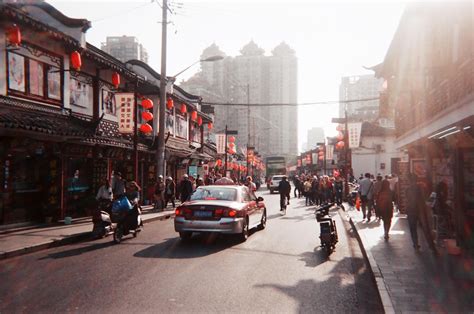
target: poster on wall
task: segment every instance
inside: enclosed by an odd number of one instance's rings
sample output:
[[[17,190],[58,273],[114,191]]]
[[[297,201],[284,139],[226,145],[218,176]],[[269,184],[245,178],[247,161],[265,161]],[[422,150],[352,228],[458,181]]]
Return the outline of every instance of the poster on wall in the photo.
[[[419,179],[426,179],[427,177],[428,170],[427,168],[427,164],[425,159],[411,159],[411,172],[415,174],[418,178]]]
[[[191,123],[190,126],[190,140],[194,142],[199,143],[201,142],[200,129],[198,125],[194,123]]]
[[[176,136],[186,139],[188,139],[188,126],[186,118],[185,118],[180,115],[176,115]]]
[[[52,99],[59,100],[61,99],[61,81],[60,72],[59,68],[53,67],[49,67],[47,75],[48,87],[48,97]]]
[[[79,76],[73,77],[71,74],[69,87],[70,91],[70,105],[73,107],[78,107],[77,110],[73,109],[73,110],[82,112],[83,113],[92,112],[93,94],[92,88],[92,84],[89,83],[87,78],[83,76]]]
[[[44,84],[44,79],[43,64],[32,59],[30,60],[29,61],[29,83],[30,93],[34,95],[43,96],[44,94],[43,86]]]
[[[134,129],[134,116],[135,102],[133,93],[115,93],[115,101],[117,105],[117,109],[119,121],[119,132],[123,134],[132,134]]]
[[[173,110],[169,111],[167,111],[165,117],[165,133],[169,133],[172,135],[174,135],[174,127],[175,121],[174,117]]]
[[[18,91],[25,92],[25,64],[24,57],[13,53],[8,53],[8,58],[9,88]]]
[[[109,90],[104,88],[105,89],[102,89],[102,112],[108,115],[116,116],[116,104],[114,94],[113,92]]]

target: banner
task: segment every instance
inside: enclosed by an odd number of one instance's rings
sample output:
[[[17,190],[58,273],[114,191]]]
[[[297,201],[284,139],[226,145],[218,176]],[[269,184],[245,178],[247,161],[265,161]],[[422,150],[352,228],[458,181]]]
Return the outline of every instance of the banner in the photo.
[[[217,154],[225,154],[226,147],[225,138],[225,134],[216,134],[216,142]]]
[[[120,133],[125,134],[133,134],[134,128],[134,122],[135,102],[134,93],[115,93],[115,102],[117,106],[119,130]]]
[[[361,131],[362,122],[358,122],[356,123],[350,123],[348,124],[349,144],[349,148],[355,148],[359,147]]]
[[[326,145],[326,160],[333,160],[334,158],[334,145]]]

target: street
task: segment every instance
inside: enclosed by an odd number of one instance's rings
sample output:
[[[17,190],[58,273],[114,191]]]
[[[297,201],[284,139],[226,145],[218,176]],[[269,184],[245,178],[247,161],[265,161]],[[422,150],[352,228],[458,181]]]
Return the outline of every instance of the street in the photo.
[[[367,268],[357,241],[335,210],[334,213],[339,233],[339,241],[334,252],[328,260],[319,247],[319,227],[314,217],[314,208],[304,206],[304,199],[292,199],[286,217],[279,214],[279,198],[277,194],[271,195],[265,188],[257,194],[265,198],[268,215],[267,229],[260,231],[253,230],[248,240],[242,244],[235,237],[194,236],[190,242],[182,242],[174,231],[172,219],[145,224],[145,230],[136,238],[127,237],[120,245],[112,244],[112,236],[101,240],[75,244],[0,261],[0,313],[27,312],[176,312],[282,312],[286,313],[333,312],[383,312],[370,272]]]

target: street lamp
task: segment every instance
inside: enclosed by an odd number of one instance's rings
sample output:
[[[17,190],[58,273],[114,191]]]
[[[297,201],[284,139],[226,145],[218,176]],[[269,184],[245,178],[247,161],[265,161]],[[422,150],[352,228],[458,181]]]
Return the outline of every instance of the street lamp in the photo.
[[[221,60],[225,57],[221,56],[213,56],[203,59],[198,60],[187,67],[172,77],[166,78],[166,43],[162,43],[162,57],[160,81],[160,92],[159,115],[159,131],[158,136],[157,159],[157,174],[165,176],[165,117],[166,111],[165,107],[166,99],[166,85],[169,81],[172,85],[178,76],[196,64],[202,62],[213,62]],[[164,46],[164,53],[163,50],[163,44]],[[164,36],[166,37],[166,33]]]

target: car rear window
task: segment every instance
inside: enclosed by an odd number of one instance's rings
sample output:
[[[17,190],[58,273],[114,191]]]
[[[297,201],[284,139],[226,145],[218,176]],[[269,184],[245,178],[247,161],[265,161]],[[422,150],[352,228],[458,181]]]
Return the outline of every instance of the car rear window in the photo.
[[[283,176],[274,176],[272,179],[272,180],[277,181],[282,180]]]
[[[199,188],[191,195],[191,200],[214,200],[235,201],[236,199],[237,193],[235,189],[219,187],[208,187],[204,188]]]

